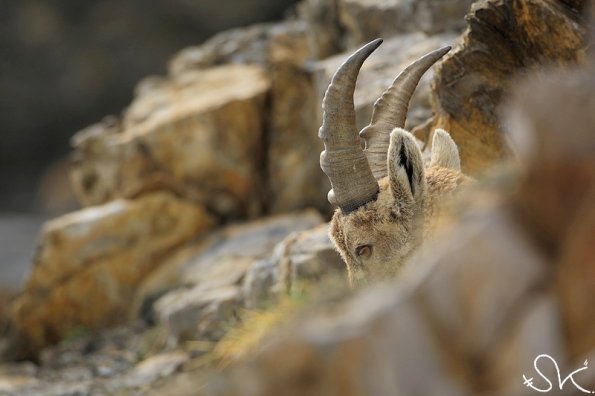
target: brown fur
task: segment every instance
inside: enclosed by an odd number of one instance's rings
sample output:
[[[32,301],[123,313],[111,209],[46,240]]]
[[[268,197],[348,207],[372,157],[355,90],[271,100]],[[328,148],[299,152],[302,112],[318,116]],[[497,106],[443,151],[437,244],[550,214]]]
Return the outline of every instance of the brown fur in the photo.
[[[388,156],[389,175],[378,181],[380,189],[377,199],[348,214],[342,213],[340,209],[335,212],[331,222],[330,236],[340,254],[347,266],[350,282],[354,284],[362,283],[373,277],[384,277],[397,271],[421,243],[430,230],[440,202],[445,195],[451,194],[469,180],[455,165],[453,169],[435,165],[424,170],[421,153],[413,137],[407,131],[396,129],[392,132]],[[458,151],[454,142],[448,151],[442,144],[436,152],[432,151],[432,155],[451,157],[446,161],[440,158],[434,158],[433,164],[457,163],[451,159],[455,154],[458,160]],[[356,251],[360,246],[370,246],[372,252],[367,256],[358,257]]]

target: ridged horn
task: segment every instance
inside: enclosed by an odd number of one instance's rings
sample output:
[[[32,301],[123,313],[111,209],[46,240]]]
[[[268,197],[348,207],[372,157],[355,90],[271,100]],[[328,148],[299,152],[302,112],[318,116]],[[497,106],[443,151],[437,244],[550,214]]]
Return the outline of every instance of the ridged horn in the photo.
[[[375,199],[379,191],[378,183],[374,177],[362,148],[356,125],[354,103],[353,98],[357,77],[365,59],[382,43],[382,39],[376,39],[362,47],[349,57],[338,69],[334,75],[323,99],[323,123],[319,130],[319,137],[323,140],[325,149],[320,155],[320,164],[323,171],[330,180],[332,188],[328,194],[328,199],[331,204],[339,207],[344,213],[348,213]]]
[[[387,154],[390,142],[390,133],[395,127],[404,128],[410,100],[420,80],[426,71],[450,50],[450,45],[429,53],[412,63],[400,73],[390,86],[375,103],[370,124],[360,131],[360,135],[365,141],[365,154],[374,176],[377,180],[387,175]]]

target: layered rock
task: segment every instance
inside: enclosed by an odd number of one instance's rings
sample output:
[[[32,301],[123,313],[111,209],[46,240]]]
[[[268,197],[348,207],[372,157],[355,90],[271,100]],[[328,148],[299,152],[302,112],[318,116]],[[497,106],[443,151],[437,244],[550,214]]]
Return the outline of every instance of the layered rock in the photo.
[[[119,197],[132,198],[153,190],[168,190],[207,207],[216,214],[225,217],[259,214],[264,149],[262,139],[265,124],[264,111],[270,84],[262,69],[254,66],[231,65],[181,75],[168,81],[150,80],[139,86],[137,98],[127,110],[120,124],[116,128],[92,127],[78,134],[73,138],[75,162],[72,179],[78,197],[84,205],[96,205]]]
[[[447,129],[459,146],[463,170],[468,173],[478,173],[508,154],[498,117],[501,104],[515,82],[515,78],[543,65],[566,65],[584,60],[585,38],[585,28],[580,13],[585,1],[578,1],[571,3],[555,0],[533,0],[529,1],[511,0],[489,0],[476,3],[467,18],[468,26],[461,42],[438,68],[434,86],[436,119],[431,126]]]
[[[47,223],[43,230],[31,275],[24,290],[13,305],[13,326],[25,341],[29,350],[34,350],[59,340],[79,328],[101,328],[119,323],[128,316],[131,300],[140,282],[160,265],[168,254],[213,226],[213,220],[204,209],[179,199],[167,193],[152,193],[135,200],[116,200],[104,205],[75,212]]]

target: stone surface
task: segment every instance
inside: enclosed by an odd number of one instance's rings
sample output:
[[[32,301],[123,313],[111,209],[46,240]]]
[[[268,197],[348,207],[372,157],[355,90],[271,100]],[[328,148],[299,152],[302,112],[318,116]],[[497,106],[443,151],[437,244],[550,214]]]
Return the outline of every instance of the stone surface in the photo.
[[[322,59],[340,52],[343,47],[342,38],[342,29],[340,25],[339,18],[338,2],[335,0],[302,0],[298,6],[298,14],[302,20],[306,21],[309,30],[308,41],[308,45],[313,59]]]
[[[130,373],[128,374],[126,382],[129,387],[136,387],[154,382],[158,379],[164,377],[171,376],[175,371],[179,369],[182,364],[188,360],[188,355],[182,351],[173,351],[175,352],[164,353],[152,356],[138,363]]]
[[[144,278],[160,265],[161,260],[173,250],[207,230],[213,225],[213,220],[202,208],[180,200],[166,193],[153,193],[133,201],[117,200],[107,204],[75,212],[47,223],[44,228],[32,273],[23,292],[13,304],[13,318],[14,326],[30,348],[34,350],[63,338],[78,327],[97,328],[115,324],[125,320],[135,289]]]
[[[323,220],[317,212],[311,210],[291,215],[277,216],[245,224],[229,226],[211,235],[201,242],[197,250],[181,261],[173,262],[171,268],[165,270],[173,274],[167,275],[162,271],[156,273],[160,280],[167,279],[163,284],[149,280],[151,286],[140,290],[137,301],[150,301],[152,296],[158,296],[166,291],[171,290],[156,300],[152,315],[158,323],[163,323],[168,330],[172,342],[176,343],[181,339],[194,339],[199,338],[218,339],[229,322],[236,318],[238,309],[245,305],[245,292],[241,286],[247,273],[260,261],[268,259],[275,246],[292,233],[309,229],[320,224]],[[259,291],[264,293],[266,298],[270,298],[269,289],[263,286]]]
[[[423,32],[429,34],[447,31],[461,31],[464,27],[464,17],[474,0],[448,0],[444,1],[422,0],[340,0],[338,4],[339,12],[339,20],[345,33],[347,47],[353,47],[379,37],[386,38],[413,32]]]
[[[108,129],[95,128],[82,131],[73,138],[75,163],[72,178],[76,193],[83,204],[92,205],[120,197],[134,197],[152,190],[169,190],[204,205],[219,215],[226,217],[257,214],[260,210],[262,189],[261,180],[264,150],[261,142],[264,128],[264,108],[270,84],[262,69],[255,66],[230,65],[185,74],[166,80],[147,81],[139,87],[136,99],[126,112],[120,124]]]
[[[314,284],[322,278],[331,275],[345,275],[345,265],[336,250],[329,237],[329,224],[323,224],[313,229],[292,234],[283,242],[283,255],[280,257],[277,265],[279,269],[279,283],[275,286],[278,290],[291,292],[300,287],[300,283],[305,282],[309,282]]]
[[[243,28],[228,30],[217,34],[201,45],[187,47],[180,51],[170,60],[168,68],[170,75],[180,75],[186,72],[212,67],[218,65],[230,63],[267,65],[267,47],[269,36],[269,31],[273,24],[259,24]]]
[[[374,102],[390,85],[400,72],[410,63],[429,52],[446,45],[452,45],[457,39],[457,34],[447,33],[434,36],[427,36],[422,33],[410,33],[386,40],[365,62],[358,78],[354,99],[356,111],[356,118],[358,129],[362,128],[370,122]],[[423,77],[411,101],[409,115],[406,127],[409,129],[424,122],[431,116],[430,83],[433,77],[433,72],[431,68]],[[315,69],[319,103],[317,107],[321,120],[321,110],[323,96],[333,75],[339,66],[352,52],[351,50],[342,54],[317,63]]]
[[[328,236],[328,224],[325,223],[311,229],[295,232],[287,236],[284,240],[277,244],[269,257],[254,262],[247,273],[242,284],[245,306],[250,309],[262,308],[268,305],[277,298],[286,294],[297,294],[306,283],[314,284],[322,278],[331,276],[344,275],[345,267]]]
[[[198,285],[189,290],[179,289],[168,293],[159,299],[155,305],[155,312],[158,323],[163,324],[167,330],[172,343],[176,344],[179,340],[191,340],[198,339],[215,341],[221,338],[230,322],[237,317],[241,302],[241,293],[238,286],[228,286],[205,290]]]
[[[267,171],[267,181],[269,193],[269,209],[273,212],[285,212],[306,207],[314,207],[327,212],[329,207],[325,197],[329,187],[326,177],[319,169],[319,153],[323,148],[318,136],[318,119],[312,115],[317,114],[317,92],[314,87],[314,79],[311,71],[306,64],[309,58],[309,53],[307,39],[308,25],[293,25],[293,30],[284,29],[272,30],[269,49],[270,65],[270,74],[272,81],[270,121],[270,131],[268,135]]]
[[[585,28],[579,13],[565,3],[555,0],[484,0],[474,4],[472,11],[467,17],[468,25],[462,41],[438,68],[434,86],[436,119],[432,125],[446,129],[458,144],[464,172],[476,174],[507,154],[498,117],[502,101],[518,77],[545,65],[561,65],[575,63],[585,59]]]

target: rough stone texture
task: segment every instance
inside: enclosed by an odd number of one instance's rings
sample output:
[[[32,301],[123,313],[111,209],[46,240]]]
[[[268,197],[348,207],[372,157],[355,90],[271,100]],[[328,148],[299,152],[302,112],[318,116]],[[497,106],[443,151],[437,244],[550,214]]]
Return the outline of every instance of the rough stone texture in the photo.
[[[279,269],[279,283],[276,288],[283,291],[292,292],[294,288],[299,287],[299,283],[304,281],[315,282],[328,275],[344,275],[345,271],[345,265],[330,240],[329,235],[329,224],[323,224],[313,229],[292,234],[284,241],[283,248],[284,255],[280,258],[278,265]]]
[[[247,272],[259,262],[268,258],[276,245],[292,233],[309,229],[318,225],[323,221],[320,215],[312,210],[293,215],[278,216],[246,224],[229,226],[201,241],[195,252],[185,254],[190,256],[183,261],[179,260],[172,262],[170,268],[163,268],[153,276],[160,278],[147,280],[148,284],[140,289],[135,307],[142,306],[141,302],[151,301],[153,296],[160,296],[155,303],[151,314],[157,322],[165,325],[172,343],[185,339],[217,339],[221,337],[230,320],[236,319],[238,309],[245,305],[245,289],[242,285]],[[264,298],[270,299],[269,290],[263,288]],[[161,296],[166,290],[172,290]]]
[[[295,25],[293,30],[283,29],[273,30],[269,48],[270,72],[272,83],[270,118],[270,130],[268,138],[268,168],[267,179],[269,194],[269,209],[273,212],[285,212],[306,207],[315,207],[321,210],[329,210],[325,197],[329,187],[327,179],[319,167],[319,153],[322,149],[322,145],[317,135],[318,127],[318,119],[314,116],[318,111],[317,107],[318,102],[312,74],[306,65],[309,55],[307,40],[308,25]]]
[[[146,394],[151,385],[164,376],[173,375],[189,358],[184,351],[164,349],[159,332],[138,323],[133,323],[125,326],[96,333],[81,334],[56,346],[47,348],[41,354],[39,360],[36,364],[30,362],[14,363],[0,363],[0,395],[50,396],[82,395],[131,394]]]
[[[181,340],[195,339],[216,340],[220,339],[225,333],[226,328],[237,315],[237,311],[241,305],[241,295],[240,288],[236,286],[227,286],[206,290],[200,286],[196,286],[190,290],[178,289],[167,294],[156,302],[155,309],[158,322],[164,325],[173,344]]]
[[[153,193],[133,201],[117,200],[108,204],[75,212],[47,223],[43,231],[33,270],[24,291],[13,305],[13,323],[20,336],[24,338],[29,348],[34,351],[66,336],[78,327],[99,328],[119,323],[125,319],[135,289],[144,278],[154,270],[171,251],[213,226],[213,220],[202,208],[180,200],[166,193]]]
[[[298,13],[301,19],[307,22],[309,31],[308,40],[309,48],[313,59],[323,59],[329,56],[340,52],[343,47],[342,40],[342,29],[339,22],[338,2],[335,0],[303,0],[298,6]]]
[[[168,68],[170,76],[180,75],[188,71],[203,69],[227,63],[252,64],[266,65],[267,57],[267,46],[269,38],[269,31],[274,24],[259,24],[243,28],[234,29],[222,32],[214,36],[201,45],[188,47],[180,51],[170,60]]]
[[[552,0],[486,0],[475,3],[467,19],[468,26],[462,41],[439,67],[434,85],[436,119],[432,125],[447,129],[458,144],[463,170],[468,173],[477,173],[507,154],[498,118],[501,102],[517,77],[535,68],[551,64],[563,65],[583,60],[585,44],[584,39],[585,29],[579,13],[562,1]],[[585,2],[575,2],[581,7]]]
[[[357,125],[360,130],[370,122],[374,102],[390,85],[400,72],[413,61],[431,51],[446,45],[452,45],[457,39],[457,34],[448,33],[432,36],[428,36],[422,33],[410,33],[386,40],[365,62],[358,78],[354,97]],[[431,116],[430,83],[434,74],[431,68],[423,77],[411,101],[408,121],[405,127],[410,128],[425,121]],[[321,109],[323,96],[333,75],[339,66],[352,52],[351,50],[344,53],[319,62],[315,65],[316,83],[319,101],[317,108],[321,119]]]
[[[328,237],[328,223],[307,230],[294,232],[276,245],[270,257],[254,262],[247,273],[242,284],[244,296],[244,305],[250,309],[262,308],[268,305],[278,297],[288,293],[293,294],[299,291],[304,282],[314,283],[325,277],[345,274],[345,266]]]
[[[260,198],[263,148],[264,110],[270,83],[262,70],[255,66],[232,65],[184,74],[168,80],[145,81],[139,88],[136,99],[126,112],[118,130],[93,127],[77,134],[73,140],[75,148],[75,167],[71,175],[76,192],[83,205],[99,204],[118,197],[134,197],[146,192],[161,189],[169,190],[202,204],[221,216],[256,215],[260,210]]]
[[[426,0],[340,0],[338,4],[339,12],[339,20],[345,32],[345,39],[348,48],[367,42],[378,37],[386,38],[412,32],[422,32],[430,34],[446,31],[455,31],[464,29],[464,18],[474,0],[448,0],[444,1]]]

